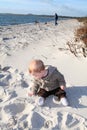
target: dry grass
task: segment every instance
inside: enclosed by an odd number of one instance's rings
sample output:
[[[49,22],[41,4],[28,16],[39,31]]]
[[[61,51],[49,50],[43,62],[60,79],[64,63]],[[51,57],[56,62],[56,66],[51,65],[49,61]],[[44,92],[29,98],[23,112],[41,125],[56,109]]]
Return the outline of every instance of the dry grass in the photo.
[[[74,56],[78,57],[82,57],[82,56],[86,58],[87,56],[87,17],[83,18],[77,18],[78,21],[84,23],[81,25],[84,25],[79,27],[81,28],[78,28],[75,32],[75,41],[70,41],[72,42],[69,41],[66,43],[70,52],[73,54],[74,54]],[[83,41],[83,43],[81,42],[79,41]]]
[[[78,18],[79,23],[80,22],[83,22],[83,26],[81,28],[77,29],[76,34],[77,39],[79,39],[83,41],[87,48],[87,17],[84,18]]]

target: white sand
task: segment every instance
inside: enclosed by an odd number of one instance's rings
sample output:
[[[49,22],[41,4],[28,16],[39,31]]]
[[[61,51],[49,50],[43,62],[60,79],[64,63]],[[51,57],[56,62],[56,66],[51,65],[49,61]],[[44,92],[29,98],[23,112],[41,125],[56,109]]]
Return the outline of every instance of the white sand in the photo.
[[[74,43],[75,35],[74,36],[75,30],[82,24],[75,20],[66,20],[64,21],[59,21],[58,27],[53,24],[55,23],[49,23],[47,24],[41,23],[34,25],[17,25],[4,27],[0,27],[0,65],[1,63],[0,72],[0,124],[1,130],[43,130],[47,129],[52,130],[87,130],[87,69],[86,71],[87,65],[87,58],[83,57],[82,53],[78,52],[77,57],[70,52],[66,42]],[[60,104],[54,104],[52,100],[53,96],[48,97],[43,107],[38,107],[35,101],[39,97],[27,97],[27,90],[29,86],[29,81],[30,77],[28,73],[28,65],[29,61],[34,58],[42,59],[45,64],[50,64],[56,66],[59,70],[59,71],[63,73],[65,77],[67,85],[66,91],[70,106],[65,107]],[[78,42],[78,45],[83,44],[80,42]]]

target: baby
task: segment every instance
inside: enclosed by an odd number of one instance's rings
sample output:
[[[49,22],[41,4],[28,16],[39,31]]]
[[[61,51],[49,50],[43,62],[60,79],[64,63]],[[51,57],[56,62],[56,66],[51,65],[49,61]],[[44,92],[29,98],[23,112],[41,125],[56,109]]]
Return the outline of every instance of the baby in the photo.
[[[39,96],[38,101],[38,105],[42,106],[43,105],[44,105],[46,98],[51,95],[54,95],[53,101],[56,103],[58,103],[58,101],[62,101],[60,102],[65,106],[69,105],[68,104],[68,102],[66,96],[66,92],[64,90],[66,85],[64,77],[57,69],[57,68],[50,65],[49,66],[45,66],[43,62],[44,61],[39,60],[35,59],[37,60],[32,60],[29,65],[29,73],[33,76],[33,80],[31,81],[30,86],[29,85],[30,90],[28,94],[30,96],[34,95],[38,95]]]

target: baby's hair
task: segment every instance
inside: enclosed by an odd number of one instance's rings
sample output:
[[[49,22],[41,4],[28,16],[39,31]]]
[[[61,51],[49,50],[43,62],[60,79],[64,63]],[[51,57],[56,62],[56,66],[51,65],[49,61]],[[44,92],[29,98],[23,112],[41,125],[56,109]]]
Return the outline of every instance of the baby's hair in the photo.
[[[40,72],[45,69],[45,65],[44,65],[43,61],[39,60],[32,60],[30,63],[29,67],[29,71],[30,73],[33,72]]]

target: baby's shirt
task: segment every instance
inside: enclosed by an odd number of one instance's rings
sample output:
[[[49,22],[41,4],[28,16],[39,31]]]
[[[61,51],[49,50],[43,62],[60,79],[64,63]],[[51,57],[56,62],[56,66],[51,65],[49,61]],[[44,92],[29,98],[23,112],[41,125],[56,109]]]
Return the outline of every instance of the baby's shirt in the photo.
[[[57,69],[56,67],[51,66],[47,66],[44,68],[48,70],[48,74],[44,77],[40,79],[35,79],[34,77],[31,81],[30,86],[30,92],[31,90],[34,94],[38,94],[36,93],[39,92],[40,88],[42,88],[46,90],[47,91],[51,91],[61,86],[61,85],[65,86],[66,85],[64,77]]]

